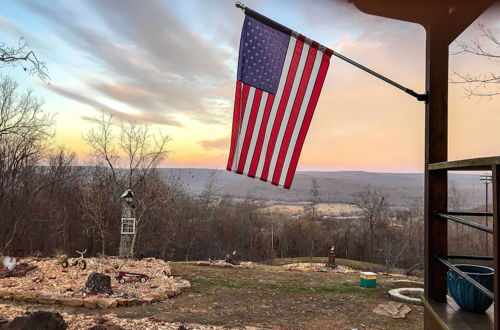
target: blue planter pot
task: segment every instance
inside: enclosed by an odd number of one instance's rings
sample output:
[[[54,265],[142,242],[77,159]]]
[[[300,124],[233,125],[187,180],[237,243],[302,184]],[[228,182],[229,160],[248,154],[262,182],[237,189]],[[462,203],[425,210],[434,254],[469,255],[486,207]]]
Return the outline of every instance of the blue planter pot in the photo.
[[[450,269],[447,273],[448,290],[453,298],[460,307],[465,310],[478,313],[482,313],[488,309],[494,301],[486,296],[455,272]],[[493,292],[493,285],[494,271],[492,268],[475,265],[460,264],[455,266],[460,270],[488,289]]]

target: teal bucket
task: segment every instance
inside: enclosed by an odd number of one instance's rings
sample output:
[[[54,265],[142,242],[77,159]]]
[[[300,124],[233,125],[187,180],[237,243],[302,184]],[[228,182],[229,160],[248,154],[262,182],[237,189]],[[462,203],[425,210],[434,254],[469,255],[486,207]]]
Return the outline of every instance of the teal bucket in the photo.
[[[485,295],[454,271],[450,269],[447,273],[447,277],[448,289],[452,297],[461,308],[468,311],[478,313],[483,313],[490,307],[493,302],[493,300]],[[491,268],[477,265],[459,264],[454,266],[456,267],[489,290],[493,292],[493,286],[494,270]]]

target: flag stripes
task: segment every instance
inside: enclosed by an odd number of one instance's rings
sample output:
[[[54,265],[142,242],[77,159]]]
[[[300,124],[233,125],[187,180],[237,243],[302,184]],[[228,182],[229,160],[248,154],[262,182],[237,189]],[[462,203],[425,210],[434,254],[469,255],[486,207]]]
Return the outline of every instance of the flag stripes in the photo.
[[[290,189],[297,166],[299,157],[323,84],[329,64],[331,51],[311,41],[300,35],[291,35],[289,42],[278,86],[275,95],[251,86],[241,81],[237,81],[230,154],[227,165],[227,169],[234,172],[267,181]]]

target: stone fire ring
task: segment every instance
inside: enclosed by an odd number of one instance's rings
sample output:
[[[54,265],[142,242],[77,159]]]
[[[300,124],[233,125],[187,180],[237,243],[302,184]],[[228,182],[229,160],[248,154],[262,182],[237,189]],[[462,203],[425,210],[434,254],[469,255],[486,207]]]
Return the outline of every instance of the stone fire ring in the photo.
[[[388,292],[389,298],[396,301],[417,305],[422,305],[422,301],[421,298],[416,298],[415,296],[421,297],[424,293],[424,289],[422,288],[397,288],[389,291]]]
[[[183,291],[189,289],[190,285],[187,285],[173,289],[175,290],[159,291],[155,292],[147,296],[140,298],[126,299],[128,298],[108,298],[92,296],[86,297],[71,297],[60,295],[42,293],[38,293],[35,291],[17,291],[5,289],[0,289],[0,300],[8,300],[27,303],[35,303],[53,305],[62,305],[72,307],[76,307],[99,308],[104,309],[120,307],[145,305],[163,301],[178,295]]]

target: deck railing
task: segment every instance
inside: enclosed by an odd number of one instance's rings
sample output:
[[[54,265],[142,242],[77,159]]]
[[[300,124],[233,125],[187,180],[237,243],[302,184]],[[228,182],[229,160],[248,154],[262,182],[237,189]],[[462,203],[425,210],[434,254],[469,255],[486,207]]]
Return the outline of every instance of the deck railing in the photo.
[[[429,209],[430,215],[430,228],[438,230],[438,233],[433,233],[434,237],[438,237],[439,230],[446,236],[443,247],[441,251],[437,250],[429,249],[427,257],[432,259],[439,264],[445,266],[444,268],[435,268],[439,274],[428,276],[425,281],[430,281],[426,287],[441,288],[446,282],[446,269],[456,272],[460,276],[485,295],[498,302],[494,307],[495,328],[500,328],[500,273],[500,242],[498,239],[498,233],[500,229],[498,224],[499,218],[500,188],[500,157],[485,157],[485,158],[451,161],[429,164],[428,169],[429,173],[435,177],[442,178],[447,182],[447,171],[492,171],[493,203],[493,212],[467,212]],[[450,221],[493,235],[493,256],[448,255],[447,250],[447,241],[446,228],[439,224],[440,219],[444,221]],[[450,261],[451,259],[478,260],[486,260],[493,261],[494,277],[493,292],[488,289],[459,269]],[[464,218],[462,217],[493,217],[493,229],[489,227]],[[443,302],[442,295],[436,301]],[[440,205],[446,205],[446,202]],[[428,296],[432,299],[431,295]]]

